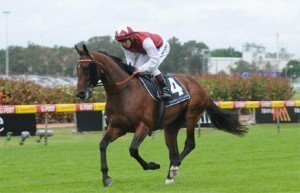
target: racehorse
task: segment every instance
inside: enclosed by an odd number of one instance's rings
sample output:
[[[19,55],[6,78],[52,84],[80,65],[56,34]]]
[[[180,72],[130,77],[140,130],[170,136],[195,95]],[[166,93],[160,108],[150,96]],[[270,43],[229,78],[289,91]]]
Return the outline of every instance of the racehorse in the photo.
[[[95,87],[100,79],[107,95],[106,105],[105,109],[109,123],[106,132],[99,145],[100,150],[102,179],[104,187],[108,186],[113,182],[108,172],[106,153],[107,146],[113,141],[129,132],[133,132],[134,136],[131,144],[129,148],[130,155],[137,160],[144,170],[152,170],[159,169],[160,165],[156,162],[146,162],[140,155],[138,150],[140,145],[147,135],[151,135],[152,129],[164,129],[165,141],[169,151],[170,165],[166,180],[166,184],[174,182],[174,178],[178,173],[179,167],[183,160],[195,147],[195,138],[194,134],[195,126],[205,111],[209,114],[211,121],[216,128],[242,137],[248,129],[239,122],[237,114],[231,111],[227,111],[220,109],[208,95],[198,82],[190,75],[179,74],[174,76],[181,81],[190,95],[189,99],[185,101],[169,107],[164,107],[164,116],[158,128],[154,128],[157,110],[157,102],[151,98],[140,80],[136,77],[134,73],[130,75],[121,67],[120,62],[117,58],[103,52],[94,51],[90,52],[87,47],[83,44],[83,49],[79,48],[75,45],[79,58],[77,66],[77,73],[78,79],[76,96],[82,99],[86,99],[91,97],[93,87]],[[183,152],[179,153],[177,141],[177,137],[179,130],[185,123],[186,129],[186,138]]]

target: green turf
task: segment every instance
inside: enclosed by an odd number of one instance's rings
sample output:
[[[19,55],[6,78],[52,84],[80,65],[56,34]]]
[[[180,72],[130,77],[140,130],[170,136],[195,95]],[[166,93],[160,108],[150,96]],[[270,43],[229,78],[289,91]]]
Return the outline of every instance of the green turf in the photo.
[[[163,133],[160,131],[156,133],[154,138],[148,137],[142,144],[140,150],[141,155],[148,161],[158,161],[161,165],[161,169],[154,171],[143,171],[136,161],[130,157],[128,149],[132,138],[132,134],[128,134],[108,146],[108,159],[109,173],[113,180],[113,184],[107,188],[103,188],[99,168],[99,156],[98,143],[103,134],[99,132],[80,134],[71,133],[71,128],[54,130],[55,134],[50,138],[47,146],[35,142],[36,137],[31,137],[25,141],[25,146],[18,146],[19,137],[14,137],[4,146],[4,137],[0,137],[0,193],[54,193],[58,192],[65,193],[92,193],[100,192],[113,193],[120,192],[124,193],[163,192],[175,192],[194,193],[198,192],[209,193],[235,193],[251,193],[300,192],[300,124],[282,124],[280,133],[276,132],[275,125],[260,125],[252,126],[249,133],[245,137],[241,138],[220,131],[205,129],[201,131],[201,137],[196,137],[197,147],[184,161],[180,167],[180,173],[176,178],[174,184],[168,185],[164,184],[169,161],[166,146],[165,148]],[[184,143],[185,131],[181,130],[179,136],[179,145],[181,150]]]
[[[296,92],[292,98],[294,100],[300,100],[300,90],[296,91]]]

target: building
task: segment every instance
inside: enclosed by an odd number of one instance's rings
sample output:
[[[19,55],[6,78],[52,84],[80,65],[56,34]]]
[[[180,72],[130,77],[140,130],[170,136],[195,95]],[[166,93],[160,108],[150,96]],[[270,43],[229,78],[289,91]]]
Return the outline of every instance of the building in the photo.
[[[224,57],[210,57],[208,60],[208,73],[211,74],[216,74],[222,72],[228,74],[230,74],[230,69],[229,71],[230,66],[234,66],[234,65],[237,61],[241,60],[241,58],[235,57],[236,58]]]
[[[292,58],[294,56],[292,55],[287,53],[285,49],[281,48],[279,52],[277,54],[273,54],[266,52],[266,48],[262,45],[257,44],[253,43],[245,43],[243,46],[242,57],[236,57],[232,58],[228,57],[210,57],[208,60],[208,73],[212,74],[216,74],[222,72],[229,74],[230,74],[230,67],[234,67],[234,64],[238,61],[243,60],[249,63],[250,64],[255,64],[259,69],[263,71],[272,69],[271,70],[274,72],[280,72]]]

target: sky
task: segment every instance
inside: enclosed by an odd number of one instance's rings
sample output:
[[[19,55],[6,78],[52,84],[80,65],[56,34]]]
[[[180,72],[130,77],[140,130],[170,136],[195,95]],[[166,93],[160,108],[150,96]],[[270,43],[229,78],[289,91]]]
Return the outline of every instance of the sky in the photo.
[[[26,47],[30,43],[49,47],[58,46],[64,46],[71,47],[78,42],[87,40],[96,36],[114,36],[114,32],[119,26],[126,25],[130,26],[137,31],[147,31],[159,34],[166,39],[176,37],[182,43],[192,40],[205,43],[211,50],[219,48],[227,48],[231,47],[241,52],[243,44],[247,42],[265,46],[267,52],[276,52],[279,46],[285,48],[289,53],[293,53],[296,57],[300,57],[300,0],[180,0],[122,0],[8,0],[0,0],[0,49],[5,49],[7,37],[9,45]],[[4,14],[3,11],[10,11],[10,14]]]

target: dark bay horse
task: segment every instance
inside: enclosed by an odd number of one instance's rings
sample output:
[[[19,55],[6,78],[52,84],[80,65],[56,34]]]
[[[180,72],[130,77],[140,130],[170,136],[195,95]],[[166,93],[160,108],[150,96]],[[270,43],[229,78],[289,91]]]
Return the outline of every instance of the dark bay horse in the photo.
[[[101,80],[107,95],[107,100],[105,109],[109,122],[106,132],[99,145],[100,150],[102,179],[105,187],[110,185],[112,180],[108,175],[108,170],[106,154],[107,145],[128,132],[135,133],[129,149],[130,155],[137,160],[144,170],[152,170],[159,169],[160,165],[155,162],[146,162],[140,155],[138,150],[140,145],[146,136],[151,134],[156,114],[157,107],[156,101],[152,99],[142,84],[140,80],[133,75],[130,75],[121,68],[116,58],[107,54],[98,52],[90,52],[84,44],[82,49],[75,46],[79,56],[77,71],[78,80],[77,85],[77,97],[84,99],[91,97],[91,89]],[[166,183],[172,183],[178,171],[179,166],[183,160],[195,147],[195,141],[194,132],[196,123],[197,123],[206,109],[214,126],[218,129],[240,136],[247,132],[247,128],[241,125],[235,112],[221,110],[209,97],[206,92],[196,80],[191,75],[175,75],[183,84],[190,95],[190,99],[164,109],[164,116],[159,128],[164,130],[165,142],[169,150],[169,154],[170,164],[167,176]],[[186,127],[186,137],[184,149],[181,153],[178,151],[177,139],[178,132],[184,123]]]

